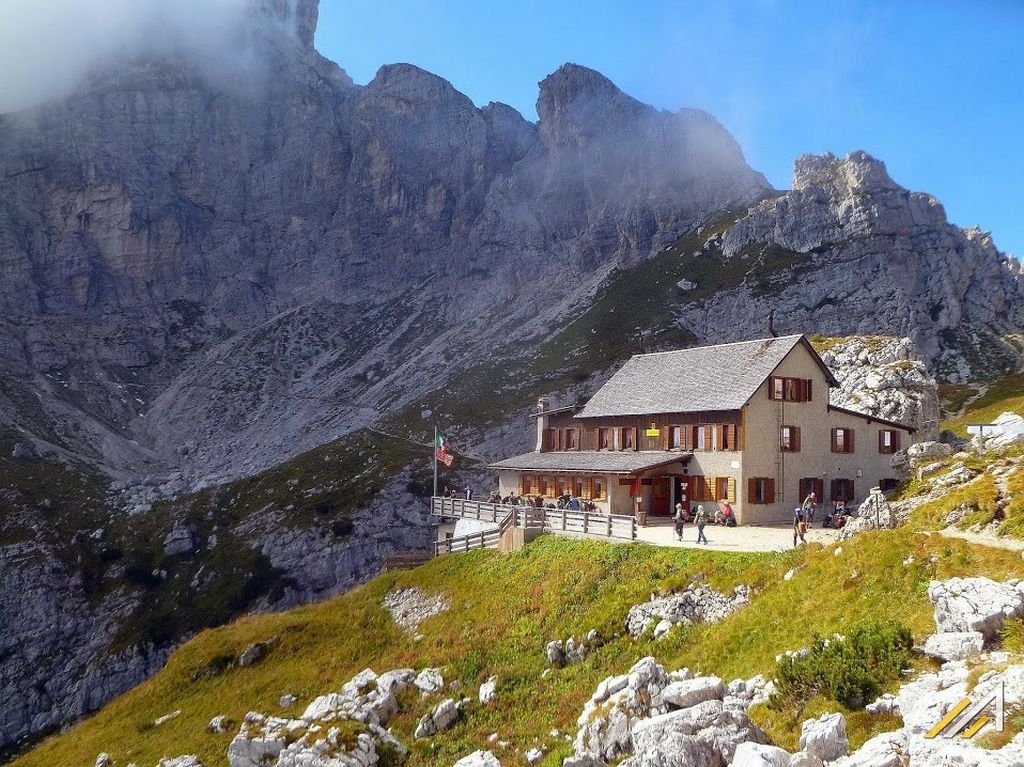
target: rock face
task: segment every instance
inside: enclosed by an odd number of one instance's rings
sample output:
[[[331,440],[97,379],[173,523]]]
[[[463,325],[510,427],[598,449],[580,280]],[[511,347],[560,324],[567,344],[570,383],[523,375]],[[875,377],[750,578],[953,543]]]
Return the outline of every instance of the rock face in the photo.
[[[1006,619],[1024,615],[1024,582],[1014,581],[999,583],[987,578],[954,578],[944,581],[932,581],[927,592],[934,606],[936,627],[940,633],[957,632],[979,632],[988,640],[994,639]]]
[[[1001,337],[1020,322],[1019,266],[997,250],[989,234],[973,229],[963,230],[948,223],[942,205],[929,195],[911,192],[892,182],[883,163],[860,151],[844,157],[807,155],[796,160],[792,190],[758,203],[725,230],[713,249],[727,261],[742,258],[771,270],[771,274],[751,272],[741,285],[689,305],[678,318],[701,339],[736,340],[764,335],[771,325],[778,333],[815,331],[827,336],[883,334],[911,338],[926,361],[946,377],[964,380],[1011,369],[1017,356]],[[726,327],[719,319],[731,317]]]
[[[885,419],[907,424],[919,430],[913,437],[917,441],[937,439],[940,408],[936,382],[918,356],[917,350],[910,338],[874,337],[853,337],[830,343],[821,353],[822,359],[839,381],[841,387],[830,389],[830,404],[849,408]]]

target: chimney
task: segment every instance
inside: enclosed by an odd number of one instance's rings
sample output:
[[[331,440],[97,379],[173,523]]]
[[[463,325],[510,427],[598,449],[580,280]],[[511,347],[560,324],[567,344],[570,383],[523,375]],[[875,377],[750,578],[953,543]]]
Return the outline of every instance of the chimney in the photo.
[[[549,421],[549,417],[547,414],[550,408],[550,401],[547,396],[543,396],[538,399],[537,408],[537,420],[536,452],[542,452],[544,445],[544,435],[548,427]]]

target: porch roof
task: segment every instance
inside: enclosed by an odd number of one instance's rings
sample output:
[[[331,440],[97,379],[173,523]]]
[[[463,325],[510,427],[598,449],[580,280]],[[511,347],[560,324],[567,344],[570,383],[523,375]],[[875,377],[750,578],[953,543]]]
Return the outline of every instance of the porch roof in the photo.
[[[533,452],[502,460],[492,464],[488,468],[494,470],[514,470],[556,472],[571,472],[609,474],[637,473],[649,469],[656,468],[678,462],[685,462],[692,456],[692,452],[664,451],[573,451],[562,451]]]

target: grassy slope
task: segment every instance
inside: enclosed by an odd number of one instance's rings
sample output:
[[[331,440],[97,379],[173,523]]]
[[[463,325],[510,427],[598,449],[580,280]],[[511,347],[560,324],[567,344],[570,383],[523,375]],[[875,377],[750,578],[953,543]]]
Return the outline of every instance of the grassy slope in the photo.
[[[208,766],[225,764],[225,750],[233,734],[207,734],[206,723],[218,713],[240,720],[249,709],[277,713],[277,699],[286,691],[300,696],[293,716],[314,697],[335,689],[363,667],[443,666],[446,679],[458,679],[469,696],[490,674],[498,675],[498,702],[485,710],[475,705],[457,727],[428,743],[411,741],[416,719],[437,700],[411,701],[394,725],[396,734],[413,749],[410,765],[446,764],[483,745],[493,731],[522,751],[542,741],[552,747],[545,764],[559,765],[569,746],[546,735],[554,727],[574,733],[576,717],[598,681],[608,674],[621,673],[640,657],[651,653],[670,668],[685,666],[729,678],[772,672],[776,653],[806,645],[815,633],[828,634],[870,617],[907,623],[918,637],[934,629],[925,590],[930,579],[975,573],[1000,578],[1021,573],[1018,555],[905,530],[863,535],[843,545],[843,552],[813,547],[772,555],[727,554],[542,538],[519,554],[503,556],[489,550],[445,557],[412,571],[384,574],[365,586],[330,601],[281,614],[246,618],[225,627],[205,631],[178,651],[159,675],[118,699],[64,735],[52,737],[14,763],[18,767],[89,764],[100,751],[110,751],[119,764],[153,764],[161,757],[196,752]],[[700,571],[719,589],[748,582],[758,589],[752,604],[718,625],[679,629],[663,642],[636,641],[619,635],[628,606],[646,599],[653,589],[681,586]],[[383,596],[396,587],[415,586],[451,596],[452,610],[425,622],[418,643],[397,628],[380,605]],[[595,626],[610,640],[583,663],[542,678],[544,642],[554,637],[579,636]],[[196,682],[192,676],[223,655],[236,655],[250,643],[280,635],[282,644],[260,665]],[[762,707],[754,713],[780,744],[794,748],[792,723],[837,704],[812,699],[802,711],[770,712]],[[848,724],[855,744],[875,732],[897,726],[895,720],[853,713]],[[157,728],[150,726],[155,718],[180,708],[183,715]],[[804,565],[790,581],[781,579],[787,569]],[[499,750],[499,758],[521,759]]]
[[[1012,412],[1024,415],[1024,374],[1014,374],[1002,378],[991,384],[981,396],[969,401],[963,413],[959,413],[943,423],[943,428],[951,430],[961,436],[967,436],[966,430],[967,424],[983,424],[990,423],[1003,412]],[[947,402],[963,407],[967,394],[960,388],[953,390],[946,389]],[[958,395],[966,397],[960,400]]]

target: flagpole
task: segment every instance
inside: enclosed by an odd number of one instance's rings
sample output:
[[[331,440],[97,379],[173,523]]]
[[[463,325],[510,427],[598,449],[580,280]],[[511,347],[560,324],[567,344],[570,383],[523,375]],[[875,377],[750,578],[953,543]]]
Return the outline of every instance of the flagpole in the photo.
[[[437,446],[438,433],[436,423],[434,429],[434,435],[432,447],[433,459],[433,496],[438,497],[438,469]]]

